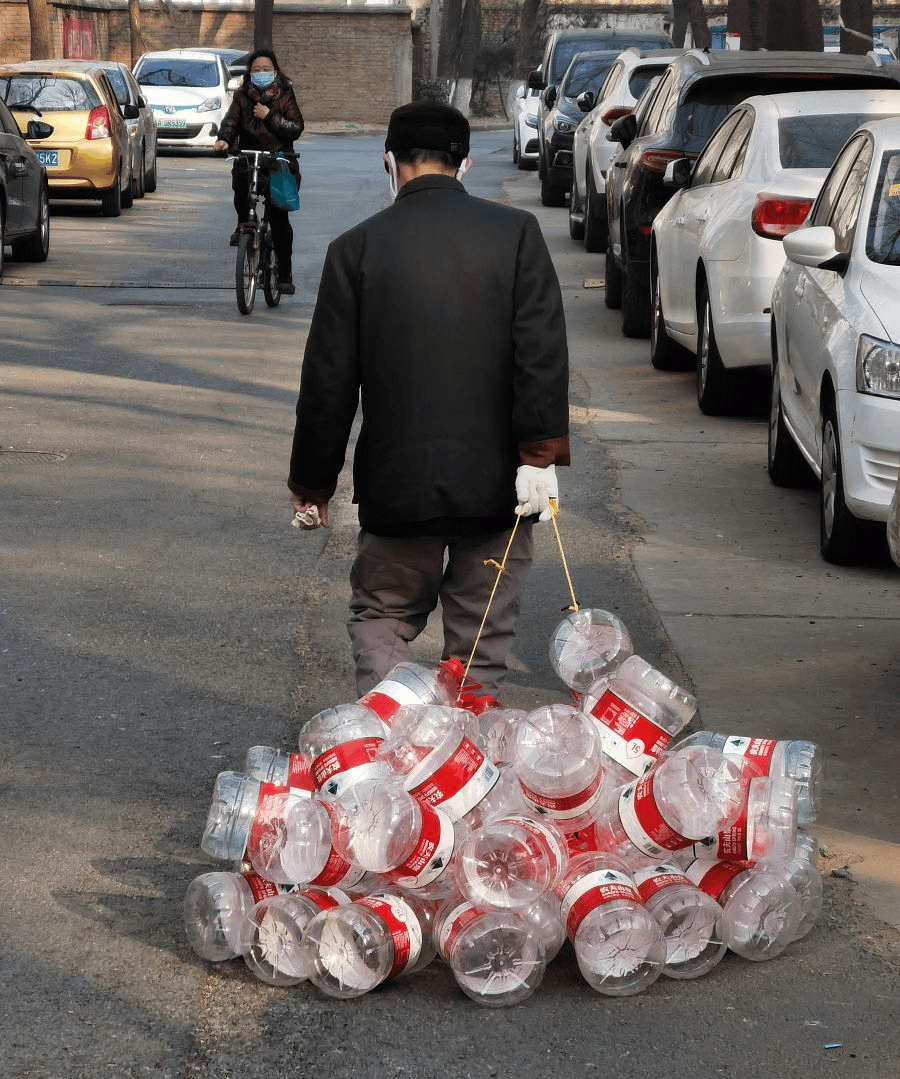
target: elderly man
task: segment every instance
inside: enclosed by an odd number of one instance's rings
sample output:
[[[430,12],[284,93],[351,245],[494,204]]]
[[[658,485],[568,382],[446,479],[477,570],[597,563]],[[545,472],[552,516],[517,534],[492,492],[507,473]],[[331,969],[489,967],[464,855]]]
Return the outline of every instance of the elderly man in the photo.
[[[497,571],[485,561],[500,562],[514,537],[469,673],[490,695],[499,692],[514,637],[521,590],[532,560],[532,521],[550,519],[550,499],[557,497],[556,465],[569,465],[567,340],[560,288],[546,245],[533,214],[469,196],[461,181],[469,167],[469,121],[449,106],[424,102],[401,106],[390,117],[383,158],[395,198],[392,205],[341,235],[328,248],[303,362],[288,485],[298,514],[315,510],[325,526],[358,404],[363,418],[353,461],[354,494],[361,530],[352,571],[349,629],[360,696],[369,690],[397,663],[410,658],[409,647],[440,602],[444,639],[443,656],[468,660],[493,589]]]

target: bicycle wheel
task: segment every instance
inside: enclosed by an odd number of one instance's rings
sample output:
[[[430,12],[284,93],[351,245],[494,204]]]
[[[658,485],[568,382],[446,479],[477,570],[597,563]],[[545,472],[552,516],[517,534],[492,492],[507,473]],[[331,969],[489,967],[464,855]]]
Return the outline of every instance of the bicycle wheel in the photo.
[[[257,281],[258,250],[254,248],[254,236],[250,231],[245,231],[240,235],[237,251],[235,278],[235,285],[238,308],[241,314],[248,315],[252,312],[255,300]]]
[[[265,302],[270,307],[275,307],[280,303],[281,293],[278,286],[279,276],[279,271],[277,255],[270,241],[265,245],[262,271]]]

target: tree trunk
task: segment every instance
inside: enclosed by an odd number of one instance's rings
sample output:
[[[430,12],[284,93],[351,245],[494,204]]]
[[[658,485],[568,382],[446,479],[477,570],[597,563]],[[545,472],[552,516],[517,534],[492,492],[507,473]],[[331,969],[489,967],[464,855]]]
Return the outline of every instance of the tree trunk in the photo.
[[[272,49],[272,31],[274,0],[255,0],[254,11],[254,26],[253,49]]]
[[[147,50],[142,34],[139,0],[128,0],[131,64],[133,68],[141,54]]]
[[[523,0],[519,20],[518,37],[514,68],[514,78],[524,81],[536,62],[535,57],[538,53],[538,41],[537,18],[541,0]]]
[[[50,34],[50,21],[47,0],[28,0],[28,7],[30,26],[30,59],[51,59]]]
[[[703,9],[702,0],[674,0],[673,5],[674,17],[672,35],[674,45],[679,48],[684,47],[687,29],[690,25],[693,47],[706,48],[711,46],[712,38]]]
[[[824,39],[822,21],[818,0],[779,0],[776,19],[770,21],[765,46],[771,50],[824,51]]]
[[[840,0],[840,17],[843,25],[840,36],[840,50],[847,53],[864,54],[875,47],[872,39],[873,27],[873,0]]]
[[[481,0],[445,0],[438,64],[438,76],[447,80],[450,85],[450,104],[468,116],[469,111],[475,63],[481,43],[482,33],[482,19]]]

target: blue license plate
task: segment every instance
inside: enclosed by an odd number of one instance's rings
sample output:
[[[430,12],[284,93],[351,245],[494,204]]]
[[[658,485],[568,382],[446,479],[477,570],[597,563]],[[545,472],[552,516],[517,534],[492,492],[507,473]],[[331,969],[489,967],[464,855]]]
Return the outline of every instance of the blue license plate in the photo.
[[[36,155],[40,163],[46,167],[59,167],[59,156],[58,151],[36,151]]]

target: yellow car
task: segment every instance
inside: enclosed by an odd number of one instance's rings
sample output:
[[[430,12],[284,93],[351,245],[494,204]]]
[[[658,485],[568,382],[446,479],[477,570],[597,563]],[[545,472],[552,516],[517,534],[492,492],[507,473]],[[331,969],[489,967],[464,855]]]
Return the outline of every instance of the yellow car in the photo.
[[[53,127],[53,135],[39,142],[29,141],[46,170],[51,198],[85,198],[100,200],[104,215],[114,217],[133,204],[131,156],[126,118],[133,105],[119,107],[116,95],[103,69],[90,61],[68,60],[34,60],[0,67],[0,95],[25,129],[28,119],[38,117]]]

